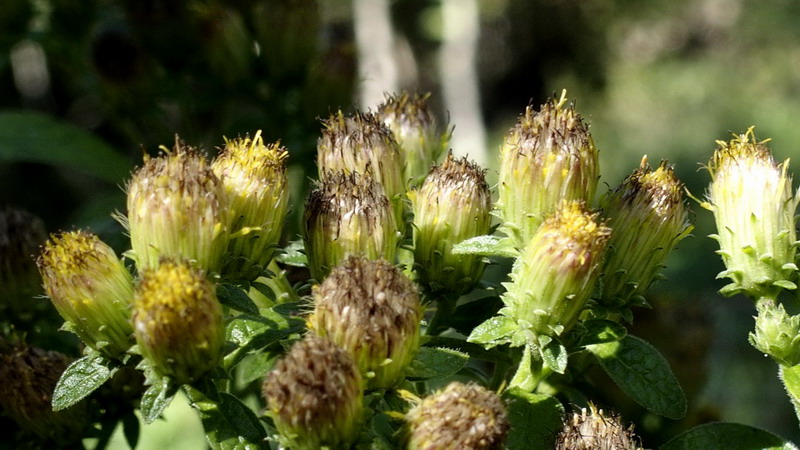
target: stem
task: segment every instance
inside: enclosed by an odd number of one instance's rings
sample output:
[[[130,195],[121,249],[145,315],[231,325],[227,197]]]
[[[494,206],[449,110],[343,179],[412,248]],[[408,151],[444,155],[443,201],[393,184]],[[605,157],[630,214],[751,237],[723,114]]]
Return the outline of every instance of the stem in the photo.
[[[437,304],[437,307],[426,331],[426,335],[432,336],[437,335],[446,330],[448,327],[447,323],[455,310],[456,299],[448,295],[443,295],[436,300]]]

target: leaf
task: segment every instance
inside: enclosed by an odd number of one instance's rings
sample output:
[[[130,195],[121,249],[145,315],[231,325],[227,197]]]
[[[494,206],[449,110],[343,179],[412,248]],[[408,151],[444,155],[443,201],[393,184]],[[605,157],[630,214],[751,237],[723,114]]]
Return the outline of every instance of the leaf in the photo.
[[[0,115],[0,162],[31,162],[48,164],[59,167],[68,167],[94,176],[105,181],[116,184],[128,177],[132,166],[131,162],[103,141],[92,134],[72,124],[54,119],[48,115],[32,112],[2,111]]]
[[[687,404],[686,398],[667,362],[654,347],[639,338],[629,335],[619,341],[597,344],[588,346],[587,350],[594,354],[605,371],[624,392],[645,408],[654,413],[673,419],[679,419],[685,415]]]
[[[719,423],[702,424],[675,437],[661,447],[661,450],[715,450],[744,449],[797,450],[797,446],[792,443],[766,431],[751,426],[734,423]]]
[[[533,348],[529,344],[524,347],[521,359],[514,375],[509,384],[511,388],[515,388],[525,392],[529,392],[533,391],[538,383],[537,379],[534,377],[532,364],[534,363],[532,356],[532,351],[539,351]]]
[[[177,387],[172,383],[168,377],[160,377],[155,379],[142,396],[140,403],[140,408],[143,420],[145,424],[150,424],[160,417],[165,408],[170,404],[177,391]]]
[[[502,299],[496,296],[481,298],[461,305],[456,307],[452,315],[448,321],[448,325],[464,335],[469,335],[476,326],[494,316],[503,305]]]
[[[452,349],[446,348],[422,347],[409,368],[408,378],[415,380],[424,380],[448,377],[456,373],[464,367],[469,359],[469,355]]]
[[[307,258],[304,252],[304,244],[302,240],[298,239],[289,243],[282,251],[277,253],[275,259],[279,262],[288,265],[298,267],[307,267]]]
[[[132,410],[130,413],[124,415],[121,420],[122,422],[124,436],[128,445],[131,449],[135,449],[139,440],[140,428],[140,424],[138,419]]]
[[[271,309],[262,309],[260,315],[243,314],[234,318],[227,326],[226,339],[240,347],[225,356],[224,364],[226,368],[231,368],[244,358],[249,352],[263,348],[292,334],[303,330],[304,323],[301,319],[286,317]]]
[[[256,416],[250,409],[235,397],[226,393],[212,393],[220,399],[216,402],[197,389],[187,385],[185,389],[193,407],[198,411],[206,434],[206,438],[211,449],[228,450],[254,450],[263,448],[266,437],[265,430]]]
[[[790,366],[779,365],[779,375],[784,385],[788,395],[795,410],[798,419],[800,419],[800,365]]]
[[[600,319],[588,320],[582,323],[583,331],[580,336],[579,346],[585,346],[618,341],[624,338],[627,334],[627,329],[622,325],[612,321]]]
[[[487,349],[504,343],[508,341],[508,337],[518,329],[518,326],[514,319],[506,316],[495,316],[478,325],[470,334],[466,341],[480,344],[484,344]]]
[[[54,411],[60,411],[77,403],[89,395],[112,377],[117,368],[109,367],[114,363],[101,355],[94,353],[85,356],[71,363],[62,374],[53,392],[52,405]]]
[[[485,350],[483,346],[467,342],[461,339],[451,337],[433,336],[423,345],[433,347],[445,347],[463,352],[468,354],[470,358],[486,361],[499,362],[509,364],[513,363],[511,357],[504,351],[499,351],[500,349]]]
[[[262,379],[272,367],[275,360],[275,355],[268,352],[262,353],[253,353],[242,359],[242,360],[238,365],[238,377],[243,384],[248,384],[258,379]]]
[[[555,447],[555,438],[562,425],[563,407],[559,401],[553,397],[544,394],[530,393],[516,388],[512,388],[503,393],[503,398],[507,404],[507,412],[511,428],[506,444],[506,448],[515,449],[548,450]]]
[[[453,254],[475,255],[486,256],[502,256],[512,258],[517,258],[519,254],[518,250],[514,247],[513,240],[506,237],[502,237],[490,235],[484,235],[468,239],[453,246],[452,251]]]
[[[260,314],[258,308],[252,300],[242,289],[235,285],[229,284],[218,284],[216,292],[217,296],[221,304],[228,306],[236,310],[247,313],[256,315]]]
[[[544,365],[555,372],[560,374],[564,374],[568,361],[568,354],[565,348],[561,343],[554,339],[544,346],[539,348],[540,350]]]

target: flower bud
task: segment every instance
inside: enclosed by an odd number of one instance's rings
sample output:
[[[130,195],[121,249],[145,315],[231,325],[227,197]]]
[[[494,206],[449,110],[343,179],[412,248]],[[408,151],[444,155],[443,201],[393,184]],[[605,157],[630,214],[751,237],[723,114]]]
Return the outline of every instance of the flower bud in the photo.
[[[73,231],[52,236],[44,246],[37,262],[43,281],[45,292],[51,299],[56,309],[67,323],[67,328],[76,333],[85,344],[111,357],[119,357],[130,347],[132,330],[130,323],[130,310],[133,297],[133,278],[112,249],[93,234],[83,231]]]
[[[336,344],[349,352],[367,378],[367,385],[371,388],[390,388],[403,377],[403,371],[413,358],[419,348],[420,328],[422,309],[419,296],[412,281],[390,263],[382,260],[371,261],[359,256],[351,256],[333,271],[313,292],[314,310],[307,320],[309,328],[319,335],[329,338]]]
[[[598,152],[589,131],[589,127],[576,111],[572,103],[565,109],[565,91],[560,99],[551,99],[537,111],[528,106],[516,125],[508,133],[500,150],[499,197],[497,208],[502,221],[501,230],[516,240],[518,248],[524,247],[536,231],[544,219],[555,210],[562,200],[580,200],[589,202],[593,199],[598,179]]]
[[[398,144],[405,161],[404,180],[410,180],[411,185],[418,186],[424,179],[441,154],[444,147],[443,138],[440,136],[435,118],[429,108],[428,103],[429,94],[422,95],[416,94],[412,96],[405,92],[398,96],[387,96],[386,101],[378,107],[377,116],[391,131]]]
[[[633,427],[624,428],[618,416],[604,414],[603,409],[599,410],[590,402],[589,409],[583,408],[580,414],[574,413],[571,418],[565,418],[564,425],[557,438],[555,450],[592,450],[603,449],[626,450],[642,450],[638,438],[633,432]]]
[[[268,374],[263,386],[263,394],[267,403],[267,413],[272,419],[283,440],[282,446],[293,449],[347,448],[358,436],[363,408],[362,403],[363,397],[362,380],[357,366],[346,351],[341,349],[327,339],[308,334],[304,339],[296,342],[283,359],[279,360]]]
[[[212,165],[212,169],[220,180],[227,198],[229,221],[229,230],[233,233],[228,248],[229,255],[231,259],[223,270],[227,274],[250,280],[254,279],[262,273],[271,259],[280,238],[287,212],[288,200],[286,169],[287,150],[278,143],[265,145],[259,130],[253,139],[241,138],[227,141],[222,152]]]
[[[609,249],[603,271],[602,301],[609,306],[626,306],[637,299],[643,304],[643,295],[654,279],[674,246],[687,235],[691,228],[688,221],[688,210],[683,197],[683,184],[677,179],[671,166],[664,162],[653,172],[644,157],[641,167],[637,169],[616,189],[603,199],[601,205],[614,230],[609,243]]]
[[[362,174],[371,173],[376,182],[382,186],[387,197],[391,203],[398,229],[405,230],[404,216],[406,184],[403,173],[404,162],[402,154],[389,129],[371,113],[357,113],[350,117],[345,117],[340,110],[324,122],[324,128],[317,144],[317,161],[320,179],[325,182],[328,174],[342,172],[349,174],[355,172]]]
[[[770,301],[758,303],[758,313],[754,332],[749,334],[749,341],[755,348],[771,357],[780,364],[791,367],[800,363],[800,315],[790,316],[780,304],[776,305]]]
[[[24,344],[8,344],[2,342],[0,352],[0,382],[4,388],[0,392],[0,406],[7,416],[11,418],[23,429],[33,433],[43,440],[57,444],[55,448],[65,448],[81,437],[82,432],[88,424],[86,419],[87,415],[85,402],[81,402],[63,411],[54,412],[51,404],[53,392],[60,377],[69,364],[71,360],[61,353],[28,347]],[[44,447],[53,447],[53,444]]]
[[[467,239],[489,233],[491,222],[491,194],[485,179],[485,171],[465,158],[456,160],[450,152],[442,165],[435,167],[419,189],[410,193],[414,214],[414,234],[415,270],[419,274],[421,282],[435,291],[442,289],[459,294],[467,292],[481,277],[484,268],[483,257],[476,255],[456,255],[451,252],[454,245]]]
[[[502,449],[510,426],[504,404],[495,393],[475,384],[463,384],[459,382],[452,382],[443,390],[426,397],[405,415],[411,433],[407,449],[412,450],[430,449],[443,450],[447,449],[484,450]]]
[[[370,259],[383,259],[394,262],[398,240],[398,233],[390,204],[382,189],[369,175],[336,173],[330,172],[309,196],[304,215],[304,238],[309,267],[312,277],[319,281],[323,280],[334,266],[338,265],[349,255],[360,254]]]
[[[591,294],[600,272],[603,256],[612,230],[598,220],[598,214],[589,212],[583,202],[573,201],[562,203],[555,213],[545,220],[523,251],[511,272],[511,283],[504,283],[507,291],[503,298],[504,303],[510,307],[511,316],[540,334],[558,336],[573,326]]]
[[[176,139],[175,149],[155,158],[145,157],[145,164],[135,172],[127,188],[127,225],[131,239],[132,255],[139,270],[157,268],[161,258],[185,259],[207,271],[217,271],[228,242],[228,234],[225,197],[221,184],[203,156],[196,149],[187,146]]]
[[[0,209],[0,311],[6,310],[16,318],[32,314],[35,309],[33,296],[41,294],[41,283],[33,255],[37,253],[40,245],[48,239],[42,220],[27,211],[10,208]]]
[[[707,194],[708,202],[702,205],[714,212],[718,234],[710,236],[720,244],[719,252],[727,269],[717,276],[730,278],[732,282],[719,291],[725,295],[732,295],[742,292],[754,298],[775,297],[781,289],[795,289],[796,285],[791,281],[798,268],[795,264],[796,240],[794,216],[798,200],[792,193],[792,178],[787,174],[788,160],[777,165],[765,141],[756,141],[752,127],[746,133],[734,138],[729,142],[717,141],[718,147],[707,166],[712,179]]]
[[[202,271],[186,263],[163,260],[157,269],[145,269],[135,295],[133,318],[134,333],[142,356],[149,360],[154,371],[161,376],[168,376],[182,384],[190,383],[218,365],[225,338],[222,311],[213,286],[206,278]]]

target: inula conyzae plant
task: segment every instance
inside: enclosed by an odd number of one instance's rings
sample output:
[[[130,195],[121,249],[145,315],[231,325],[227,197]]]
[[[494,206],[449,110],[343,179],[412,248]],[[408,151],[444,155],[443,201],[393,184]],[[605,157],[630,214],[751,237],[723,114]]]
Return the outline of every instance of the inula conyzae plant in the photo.
[[[486,169],[447,150],[452,127],[438,126],[428,106],[429,95],[393,94],[373,112],[336,112],[323,120],[317,146],[318,177],[306,198],[291,198],[287,164],[293,152],[254,129],[254,135],[227,139],[214,159],[176,138],[174,146],[147,157],[126,182],[127,210],[114,214],[126,228],[130,243],[120,255],[89,230],[62,231],[47,237],[38,218],[12,208],[0,211],[0,268],[3,320],[0,341],[0,402],[6,419],[17,424],[12,446],[28,448],[104,448],[118,423],[132,448],[177,394],[185,396],[201,420],[211,449],[636,449],[649,447],[647,426],[639,433],[616,409],[622,397],[647,412],[651,424],[685,417],[688,401],[667,362],[652,345],[628,332],[669,254],[692,229],[684,186],[666,160],[653,167],[644,156],[622,183],[595,198],[599,179],[598,151],[587,122],[563,94],[540,105],[527,106],[498,149],[499,183],[490,187]],[[714,213],[727,284],[721,293],[751,296],[758,312],[750,343],[776,361],[791,401],[800,409],[800,317],[783,304],[797,288],[795,206],[787,162],[775,163],[765,142],[756,140],[752,130],[720,145],[707,166],[713,180],[701,205]],[[742,424],[705,424],[673,437],[661,449],[795,448],[772,434]],[[60,326],[78,337],[83,356],[67,357],[74,340],[57,349],[42,349],[27,342]],[[300,236],[290,236],[284,228],[291,209],[300,210]],[[33,300],[44,293],[62,319],[54,321]]]

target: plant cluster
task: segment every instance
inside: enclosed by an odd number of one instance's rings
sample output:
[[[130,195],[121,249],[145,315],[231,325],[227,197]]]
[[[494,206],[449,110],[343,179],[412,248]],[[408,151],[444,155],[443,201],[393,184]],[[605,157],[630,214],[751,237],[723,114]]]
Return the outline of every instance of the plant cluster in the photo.
[[[528,106],[501,145],[496,205],[483,168],[445,151],[451,130],[435,122],[424,95],[391,95],[374,112],[335,113],[325,120],[317,148],[318,179],[304,205],[301,238],[281,245],[290,202],[286,169],[289,152],[279,142],[265,143],[261,133],[229,140],[213,160],[176,137],[175,145],[145,159],[127,184],[127,211],[116,214],[130,235],[130,249],[120,257],[94,233],[78,229],[45,237],[35,218],[8,209],[0,218],[0,244],[7,247],[0,269],[7,289],[0,380],[18,387],[0,394],[3,411],[20,426],[16,443],[81,447],[81,438],[96,437],[101,448],[120,421],[130,446],[136,446],[140,424],[156,421],[175,395],[185,394],[201,419],[210,448],[371,448],[375,449],[642,448],[642,442],[620,418],[593,405],[588,372],[598,365],[626,394],[650,412],[674,420],[685,416],[688,402],[666,361],[651,344],[626,332],[637,307],[649,306],[645,297],[670,252],[692,230],[682,184],[666,161],[653,168],[646,159],[618,186],[594,200],[599,178],[598,153],[587,123],[563,94],[538,107]],[[779,291],[794,288],[796,244],[790,179],[751,132],[721,146],[708,166],[714,180],[706,204],[718,217],[722,254],[733,282],[723,293],[744,292],[757,300],[759,314],[752,344],[777,360],[790,393],[800,391],[797,344],[800,319],[776,304]],[[26,339],[48,330],[30,310],[37,270],[65,329],[80,338],[84,356],[76,358],[26,345]],[[781,440],[765,432],[732,423],[694,428],[662,448],[725,448],[704,446],[722,432],[763,445]],[[498,283],[487,269],[511,267]],[[37,252],[36,267],[24,259]]]

